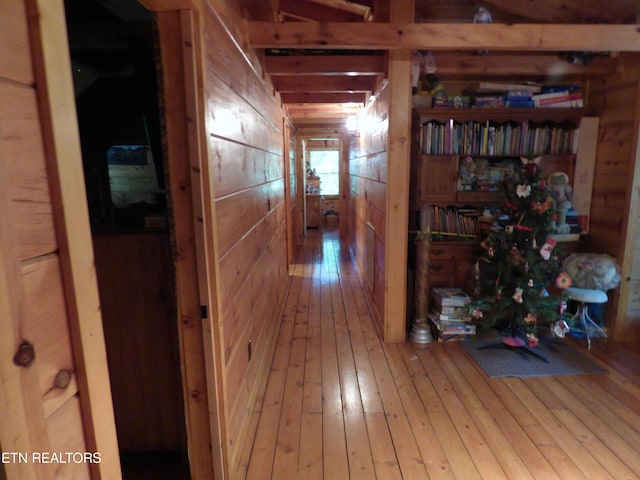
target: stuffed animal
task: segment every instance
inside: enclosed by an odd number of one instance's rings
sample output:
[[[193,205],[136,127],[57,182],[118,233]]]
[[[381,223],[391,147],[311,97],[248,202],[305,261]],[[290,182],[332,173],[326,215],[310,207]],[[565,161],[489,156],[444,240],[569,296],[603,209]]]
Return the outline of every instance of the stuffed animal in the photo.
[[[554,201],[557,210],[562,210],[567,211],[572,208],[571,198],[572,200],[572,188],[569,182],[569,178],[567,174],[563,172],[555,172],[550,175],[548,180],[550,193],[552,198]]]
[[[585,253],[574,253],[565,258],[563,262],[563,266],[565,270],[570,276],[572,280],[572,286],[580,288],[601,290],[606,291],[615,288],[619,285],[621,277],[619,271],[615,258],[607,254]]]
[[[570,228],[566,221],[567,213],[572,207],[571,199],[572,197],[572,188],[569,182],[569,178],[567,174],[563,172],[553,172],[548,179],[548,189],[552,199],[554,207],[558,212],[556,224],[554,226],[557,233],[570,233]]]

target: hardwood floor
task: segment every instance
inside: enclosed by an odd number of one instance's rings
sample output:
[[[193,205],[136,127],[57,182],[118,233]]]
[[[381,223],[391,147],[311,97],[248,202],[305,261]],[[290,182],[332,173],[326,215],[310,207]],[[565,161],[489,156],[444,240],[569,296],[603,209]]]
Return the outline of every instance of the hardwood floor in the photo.
[[[250,480],[269,479],[512,479],[640,479],[640,356],[638,344],[615,344],[594,338],[591,355],[610,370],[607,375],[490,379],[457,343],[432,343],[418,349],[412,344],[381,344],[346,247],[340,243],[336,231],[319,231],[306,238],[299,253],[269,377],[262,401],[254,416],[255,440],[248,441],[238,477]],[[586,351],[585,342],[567,339]]]

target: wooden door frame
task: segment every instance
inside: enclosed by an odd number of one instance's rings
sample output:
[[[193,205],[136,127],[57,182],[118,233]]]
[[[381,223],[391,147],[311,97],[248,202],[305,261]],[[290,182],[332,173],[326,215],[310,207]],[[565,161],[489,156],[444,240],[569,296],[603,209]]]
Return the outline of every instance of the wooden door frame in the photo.
[[[63,1],[27,0],[31,49],[35,68],[36,88],[55,223],[65,300],[78,382],[79,397],[87,451],[100,452],[102,462],[90,464],[91,477],[95,479],[121,479],[121,472],[103,329],[89,220],[72,75]],[[37,447],[37,442],[30,447]]]
[[[203,199],[213,198],[207,166],[207,147],[203,111],[202,31],[197,10],[163,10],[154,12],[153,5],[148,5],[149,10],[155,13],[158,23],[162,69],[170,188],[175,225],[175,258],[181,369],[191,476],[195,479],[224,478],[228,471],[225,436],[224,401],[221,388],[222,376],[216,319],[211,317],[216,313],[216,273],[207,259],[213,256],[215,241],[211,236],[211,228],[206,229],[203,220],[214,216],[208,209],[214,208]]]

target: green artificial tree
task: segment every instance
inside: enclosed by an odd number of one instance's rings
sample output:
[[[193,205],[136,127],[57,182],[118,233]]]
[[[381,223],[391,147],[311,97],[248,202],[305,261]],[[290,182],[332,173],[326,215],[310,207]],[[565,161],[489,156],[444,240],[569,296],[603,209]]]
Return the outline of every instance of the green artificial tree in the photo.
[[[566,303],[562,290],[570,285],[571,279],[561,268],[554,239],[550,237],[557,215],[538,159],[521,158],[522,162],[515,170],[515,174],[503,182],[506,198],[498,224],[481,243],[483,252],[476,265],[477,285],[476,294],[480,300],[475,302],[477,323],[498,328],[509,328],[509,334],[502,341],[509,346],[534,347],[538,342],[537,327],[546,324],[557,323],[552,330],[563,337],[564,323],[558,323]],[[548,293],[550,289],[560,291],[555,294]]]

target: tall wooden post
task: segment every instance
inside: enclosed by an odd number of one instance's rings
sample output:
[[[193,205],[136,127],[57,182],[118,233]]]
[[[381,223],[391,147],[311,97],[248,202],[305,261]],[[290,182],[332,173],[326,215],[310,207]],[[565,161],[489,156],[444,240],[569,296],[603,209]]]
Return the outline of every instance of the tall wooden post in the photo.
[[[406,338],[406,298],[408,234],[408,211],[411,139],[411,50],[392,50],[389,54],[389,85],[390,89],[387,173],[385,252],[385,264],[384,342],[404,342]],[[390,22],[400,24],[413,22],[414,14],[414,1],[395,0],[391,2]]]

